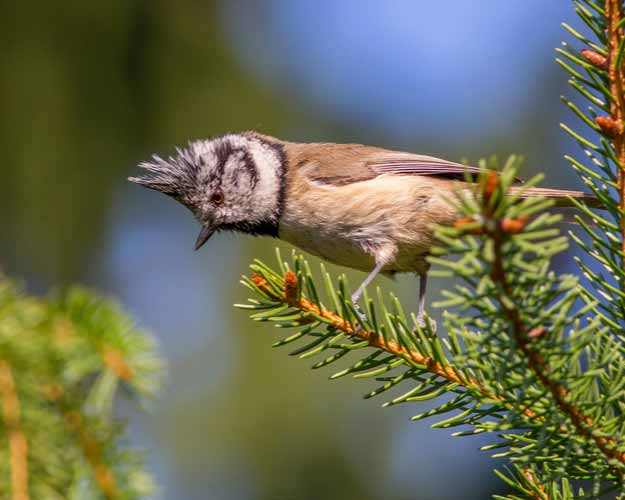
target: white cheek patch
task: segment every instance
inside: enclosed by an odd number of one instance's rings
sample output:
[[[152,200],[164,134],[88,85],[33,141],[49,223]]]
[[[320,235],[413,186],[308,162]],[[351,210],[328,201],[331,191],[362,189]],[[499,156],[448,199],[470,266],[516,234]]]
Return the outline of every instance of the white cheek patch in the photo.
[[[279,199],[282,182],[282,166],[278,155],[271,147],[258,142],[252,142],[250,151],[258,170],[259,177],[255,192],[258,194],[258,197],[265,200],[264,205],[271,205],[271,210],[275,209],[279,203]]]
[[[248,199],[245,204],[253,212],[251,216],[258,221],[267,220],[275,221],[278,215],[277,213],[280,201],[282,167],[279,155],[269,146],[256,139],[239,136],[230,136],[228,138],[234,146],[243,148],[252,156],[258,175],[254,189],[250,190]]]

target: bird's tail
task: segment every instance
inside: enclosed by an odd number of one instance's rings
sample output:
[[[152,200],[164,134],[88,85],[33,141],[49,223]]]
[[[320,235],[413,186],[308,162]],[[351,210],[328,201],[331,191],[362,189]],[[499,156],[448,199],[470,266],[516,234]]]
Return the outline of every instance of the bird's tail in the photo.
[[[574,204],[571,199],[575,199],[583,202],[588,206],[594,208],[605,208],[600,200],[595,196],[591,194],[579,191],[534,187],[525,189],[521,186],[514,186],[510,188],[510,194],[516,194],[524,198],[540,196],[555,200],[556,207],[572,207]]]

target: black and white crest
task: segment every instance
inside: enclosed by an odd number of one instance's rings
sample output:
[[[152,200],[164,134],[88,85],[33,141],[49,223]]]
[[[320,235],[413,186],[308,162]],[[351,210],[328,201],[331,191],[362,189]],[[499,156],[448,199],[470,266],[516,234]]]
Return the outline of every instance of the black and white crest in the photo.
[[[164,159],[157,155],[153,155],[150,161],[143,162],[138,165],[148,171],[149,175],[134,177],[130,177],[128,180],[154,190],[173,197],[182,202],[190,199],[190,194],[195,193],[198,173],[201,163],[193,154],[192,142],[187,149],[176,148],[177,155]]]
[[[128,178],[133,182],[171,196],[191,210],[204,227],[208,225],[214,230],[233,229],[255,234],[269,234],[277,237],[277,227],[282,207],[284,194],[284,155],[281,143],[273,143],[252,134],[230,134],[212,139],[191,141],[186,148],[178,148],[175,155],[164,159],[155,155],[148,161],[138,165],[147,171],[147,175]]]

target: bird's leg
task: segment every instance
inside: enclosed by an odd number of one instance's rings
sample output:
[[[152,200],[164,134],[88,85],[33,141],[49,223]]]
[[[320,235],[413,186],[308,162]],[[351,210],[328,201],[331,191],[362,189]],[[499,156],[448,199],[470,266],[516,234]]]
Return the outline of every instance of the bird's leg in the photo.
[[[375,267],[365,279],[354,293],[352,294],[351,299],[356,311],[360,317],[361,320],[365,321],[365,314],[357,303],[362,294],[364,290],[379,273],[386,263],[385,261],[377,262]],[[356,328],[356,331],[360,330],[359,324]]]
[[[427,287],[428,272],[430,267],[429,263],[424,259],[422,263],[417,267],[416,271],[420,280],[419,293],[417,318],[417,328],[422,329],[427,326],[432,332],[436,332],[436,322],[429,317],[428,317],[426,326],[425,313],[425,298]]]
[[[357,302],[361,296],[364,290],[382,269],[386,263],[385,261],[377,262],[375,268],[371,272],[365,279],[354,293],[352,294],[351,299],[352,303],[357,307]]]
[[[419,277],[419,296],[418,303],[417,322],[420,327],[425,325],[424,319],[425,307],[425,298],[427,286],[427,280],[428,272],[426,269],[425,271],[418,273]]]

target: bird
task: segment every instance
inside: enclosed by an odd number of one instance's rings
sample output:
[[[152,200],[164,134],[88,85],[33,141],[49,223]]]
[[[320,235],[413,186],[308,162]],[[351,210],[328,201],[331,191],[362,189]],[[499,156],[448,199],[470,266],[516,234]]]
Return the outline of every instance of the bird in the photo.
[[[127,178],[132,182],[172,197],[190,210],[202,227],[194,246],[199,250],[216,231],[231,231],[279,238],[327,261],[369,273],[350,298],[356,306],[364,290],[378,274],[393,276],[398,273],[414,273],[420,277],[417,321],[423,325],[429,265],[427,258],[435,242],[435,226],[453,224],[460,216],[449,199],[464,182],[468,187],[467,174],[476,176],[482,169],[425,155],[360,144],[308,143],[291,142],[253,131],[247,131],[191,141],[166,159],[156,155],[139,164],[146,174]],[[597,199],[592,195],[578,191],[532,187],[518,192],[520,196],[542,196],[556,200],[557,206],[573,206],[573,198],[597,207]]]

